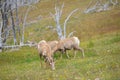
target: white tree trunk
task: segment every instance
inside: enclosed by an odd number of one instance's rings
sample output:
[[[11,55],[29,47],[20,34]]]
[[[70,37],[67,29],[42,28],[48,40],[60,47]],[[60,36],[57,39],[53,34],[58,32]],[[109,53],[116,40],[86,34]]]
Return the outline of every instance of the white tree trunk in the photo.
[[[60,19],[62,14],[62,10],[64,6],[64,3],[61,8],[56,6],[55,7],[55,12],[56,12],[53,16],[52,12],[51,14],[54,19],[56,23],[56,28],[59,39],[63,39],[64,37],[62,31],[62,29],[60,23]]]
[[[65,19],[65,21],[64,21],[64,26],[63,26],[64,27],[62,31],[62,29],[60,24],[60,19],[62,14],[62,10],[63,10],[64,4],[62,4],[61,8],[59,6],[57,7],[57,6],[55,6],[55,11],[56,13],[54,15],[52,13],[50,13],[52,17],[53,17],[56,23],[56,30],[57,30],[57,33],[59,37],[59,39],[63,39],[66,38],[66,25],[67,25],[67,23],[72,14],[75,13],[78,9],[76,9],[74,10],[67,16],[67,18]],[[64,31],[64,32],[63,32]]]
[[[29,10],[30,12],[30,7],[32,6],[29,6],[24,17],[23,25],[22,32],[22,37],[21,44],[24,44],[24,38],[25,28],[27,17]]]

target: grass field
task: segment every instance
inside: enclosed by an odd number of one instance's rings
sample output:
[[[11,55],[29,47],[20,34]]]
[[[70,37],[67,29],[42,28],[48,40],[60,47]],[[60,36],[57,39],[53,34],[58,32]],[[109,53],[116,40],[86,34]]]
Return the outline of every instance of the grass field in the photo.
[[[75,36],[78,36],[81,41],[81,46],[85,51],[85,58],[82,58],[82,56],[81,52],[77,52],[77,55],[75,59],[73,57],[73,51],[68,51],[71,59],[67,59],[66,55],[64,53],[63,58],[64,59],[60,59],[60,55],[59,51],[58,53],[54,55],[55,63],[56,70],[52,71],[49,67],[44,64],[43,60],[40,60],[38,54],[37,49],[34,47],[23,47],[18,50],[15,51],[11,50],[3,51],[0,55],[0,80],[120,80],[120,7],[119,5],[111,10],[103,12],[90,14],[83,14],[83,12],[82,12],[88,4],[90,0],[72,0],[74,1],[65,0],[61,0],[60,3],[64,1],[65,5],[63,12],[64,15],[63,15],[61,19],[61,23],[63,23],[65,18],[72,10],[76,8],[80,8],[80,10],[73,15],[70,19],[67,25],[67,34],[73,31],[76,31]],[[42,15],[43,18],[39,22],[26,27],[25,40],[30,40],[37,41],[37,42],[43,39],[48,40],[55,40],[58,38],[56,32],[52,31],[47,28],[43,28],[49,25],[55,26],[55,24],[54,20],[50,17],[49,12],[55,13],[54,12],[54,1],[50,0],[46,0],[37,4],[38,9],[31,11],[29,15],[28,16],[28,22],[33,19],[34,20],[38,15]],[[41,62],[43,62],[42,66]]]
[[[41,61],[38,56],[36,48],[32,48],[26,47],[23,48],[18,51],[12,51],[4,52],[0,54],[0,80],[41,80],[93,80],[97,79],[102,80],[119,80],[120,78],[120,52],[120,34],[112,34],[112,36],[110,35],[105,35],[105,36],[100,38],[100,39],[95,40],[91,40],[83,42],[82,45],[84,45],[85,53],[85,58],[82,58],[82,56],[80,52],[77,53],[77,56],[74,60],[73,56],[72,51],[69,51],[70,59],[67,59],[65,54],[63,55],[63,59],[60,59],[60,55],[59,53],[54,56],[56,64],[55,62],[55,64],[56,70],[54,71],[51,70],[50,67],[46,67],[44,63],[43,64],[42,66],[40,63]]]

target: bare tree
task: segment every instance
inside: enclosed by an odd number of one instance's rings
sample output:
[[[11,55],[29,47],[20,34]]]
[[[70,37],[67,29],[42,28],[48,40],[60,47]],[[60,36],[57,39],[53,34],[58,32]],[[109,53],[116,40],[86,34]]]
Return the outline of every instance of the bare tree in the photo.
[[[21,32],[19,22],[20,24],[18,14],[18,10],[19,6],[18,8],[19,0],[18,1],[16,0],[15,5],[15,10],[16,18],[16,22],[15,23],[17,24],[15,24],[17,28],[18,32],[18,36],[19,40],[18,38],[19,42],[18,40],[19,44],[21,41]]]
[[[27,17],[30,10],[31,9],[31,7],[35,7],[31,5],[28,6],[28,8],[26,12],[25,16],[24,15],[23,26],[22,26],[23,28],[22,28],[22,39],[20,43],[20,45],[23,45],[24,44],[24,33],[25,33],[26,20],[27,20]],[[36,7],[35,8],[36,8]]]
[[[72,14],[78,10],[79,9],[76,9],[72,11],[65,20],[64,25],[64,38],[66,38],[66,26],[68,21]],[[73,33],[72,32],[72,34],[73,34]]]
[[[68,21],[73,13],[75,13],[78,9],[73,10],[67,17],[64,22],[63,24],[65,25],[63,26],[63,28],[64,26],[63,31],[60,23],[60,20],[62,13],[64,5],[64,2],[60,8],[59,4],[57,5],[55,5],[55,14],[50,13],[52,17],[53,17],[55,22],[56,22],[56,28],[59,39],[62,39],[66,38],[66,26]]]
[[[62,29],[60,23],[60,19],[62,14],[62,10],[64,6],[64,3],[61,8],[59,6],[58,8],[56,4],[55,7],[55,12],[54,16],[51,12],[52,18],[53,16],[55,23],[56,21],[56,27],[57,33],[60,39],[63,39],[64,37],[62,31]]]
[[[21,45],[25,44],[24,43],[24,37],[25,29],[26,21],[28,13],[30,10],[30,6],[29,6],[26,12],[23,23],[22,34],[22,38],[20,44]]]
[[[114,6],[118,4],[118,0],[112,1],[114,0],[109,0],[112,5]]]
[[[3,43],[5,43],[7,38],[7,31],[8,19],[8,14],[7,14],[9,9],[8,6],[7,1],[5,0],[6,1],[3,0],[1,2],[0,0],[1,9],[2,21],[2,25],[3,27],[2,28],[4,32],[4,36],[3,34],[4,38]]]
[[[84,10],[84,13],[88,13],[99,12],[108,10],[112,9],[109,7],[113,6],[113,7],[118,4],[118,0],[112,1],[114,0],[107,0],[105,1],[101,0],[93,0],[89,3],[88,7]]]
[[[9,37],[10,36],[14,37],[13,38],[14,45],[18,44],[17,43],[17,40],[19,40],[18,45],[21,41],[21,31],[19,23],[19,17],[18,8],[22,6],[27,6],[33,4],[34,4],[40,1],[41,0],[0,0],[0,23],[1,21],[0,28],[0,50],[3,46],[3,44],[6,44],[7,40]],[[25,18],[23,26],[24,26],[23,28],[25,27],[26,17],[27,19],[26,15]],[[19,36],[16,35],[17,33],[18,32]],[[24,29],[23,32],[24,34]],[[16,31],[17,29],[18,31]]]
[[[13,33],[14,39],[14,44],[16,44],[17,43],[16,36],[15,23],[13,16],[13,13],[11,8],[11,4],[9,5],[10,9],[10,14],[12,26]]]

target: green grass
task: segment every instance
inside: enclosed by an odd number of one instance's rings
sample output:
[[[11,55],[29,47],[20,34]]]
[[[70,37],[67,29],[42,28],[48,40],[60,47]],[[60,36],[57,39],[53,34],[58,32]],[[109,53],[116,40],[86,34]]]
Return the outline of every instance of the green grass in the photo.
[[[54,71],[51,70],[50,67],[46,67],[46,66],[43,61],[40,60],[38,55],[37,53],[37,49],[35,48],[24,47],[18,51],[9,52],[11,51],[1,53],[0,56],[0,79],[3,80],[34,80],[32,79],[37,80],[86,80],[91,79],[89,80],[94,80],[97,78],[99,78],[101,80],[119,80],[120,78],[120,61],[119,63],[120,57],[120,41],[116,40],[116,34],[112,35],[114,36],[106,35],[104,36],[106,37],[101,37],[101,39],[96,39],[98,40],[93,39],[88,41],[83,42],[83,44],[86,43],[84,47],[85,51],[85,58],[82,58],[82,54],[79,52],[77,52],[77,56],[75,60],[73,57],[72,51],[69,51],[70,59],[67,59],[66,55],[64,53],[63,58],[64,59],[60,59],[60,55],[59,53],[54,56],[56,64],[55,62],[55,64],[56,70]],[[102,41],[106,41],[106,40],[110,43],[109,44],[107,44]],[[88,46],[91,45],[91,41],[92,41],[92,45],[94,44],[94,46],[89,46],[91,47]],[[117,34],[117,36],[120,36],[120,34]],[[42,61],[42,66],[41,64]]]

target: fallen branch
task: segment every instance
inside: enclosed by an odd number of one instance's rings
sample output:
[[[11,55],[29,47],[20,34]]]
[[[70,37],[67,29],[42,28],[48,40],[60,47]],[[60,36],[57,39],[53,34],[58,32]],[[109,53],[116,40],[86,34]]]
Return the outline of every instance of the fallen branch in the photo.
[[[27,46],[31,47],[37,45],[35,44],[23,44],[21,45],[12,45],[8,46],[10,45],[6,46],[8,45],[1,47],[4,49],[9,49],[20,48],[26,46]]]

